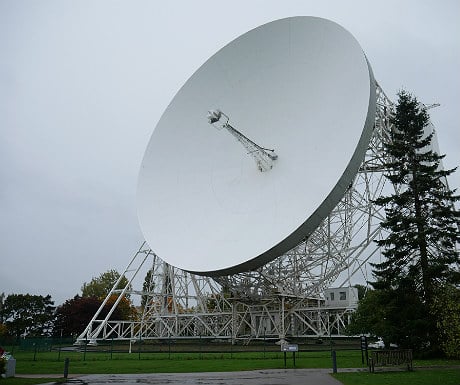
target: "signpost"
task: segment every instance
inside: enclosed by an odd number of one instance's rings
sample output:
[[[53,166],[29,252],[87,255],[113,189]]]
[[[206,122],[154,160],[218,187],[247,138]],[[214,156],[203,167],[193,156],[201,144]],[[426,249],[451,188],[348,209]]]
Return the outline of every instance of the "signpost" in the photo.
[[[292,352],[293,354],[293,364],[295,368],[295,353],[298,352],[298,345],[296,344],[284,344],[282,345],[281,346],[281,350],[284,354],[284,366],[286,369],[286,353],[288,352]]]

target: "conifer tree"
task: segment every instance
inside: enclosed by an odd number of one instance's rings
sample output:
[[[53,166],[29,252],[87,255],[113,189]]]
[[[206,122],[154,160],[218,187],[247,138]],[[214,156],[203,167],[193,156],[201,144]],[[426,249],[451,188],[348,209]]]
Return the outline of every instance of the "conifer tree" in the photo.
[[[433,305],[437,287],[447,284],[460,284],[459,268],[460,258],[456,247],[460,240],[459,232],[460,212],[455,208],[455,204],[460,198],[455,191],[449,189],[446,178],[457,169],[443,170],[440,161],[446,156],[437,154],[432,147],[433,132],[429,133],[429,116],[425,106],[419,103],[415,97],[402,90],[398,95],[398,101],[392,121],[393,127],[389,141],[385,145],[389,161],[385,164],[388,171],[386,176],[392,184],[395,192],[390,195],[381,197],[374,202],[385,208],[386,219],[381,223],[387,237],[376,242],[383,248],[384,261],[373,265],[377,281],[372,285],[377,289],[395,293],[403,287],[410,287],[425,309],[419,314],[421,318],[430,317],[430,309]],[[426,326],[413,333],[424,333],[435,327],[437,322],[424,319]],[[435,336],[429,337],[431,344],[435,343]]]

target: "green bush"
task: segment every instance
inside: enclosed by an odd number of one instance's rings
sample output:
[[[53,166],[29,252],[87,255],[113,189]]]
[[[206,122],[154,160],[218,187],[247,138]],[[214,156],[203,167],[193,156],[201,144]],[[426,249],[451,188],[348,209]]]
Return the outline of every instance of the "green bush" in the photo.
[[[6,371],[6,359],[2,357],[0,357],[0,375],[5,373]]]

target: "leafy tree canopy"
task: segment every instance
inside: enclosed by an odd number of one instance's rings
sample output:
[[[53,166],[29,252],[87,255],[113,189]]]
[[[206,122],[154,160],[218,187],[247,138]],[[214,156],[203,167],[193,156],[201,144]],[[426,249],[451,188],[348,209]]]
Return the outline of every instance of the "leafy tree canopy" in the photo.
[[[424,307],[421,302],[411,282],[407,281],[404,285],[393,291],[373,290],[368,290],[362,300],[360,300],[358,308],[352,316],[352,321],[347,328],[347,332],[352,335],[365,334],[369,333],[374,336],[382,337],[386,346],[390,346],[390,343],[396,343],[403,348],[413,348],[419,350],[423,349],[426,344],[426,339],[420,338],[419,334],[425,334],[429,332],[429,320]],[[414,333],[414,330],[423,331],[423,333]]]
[[[72,299],[70,299],[56,309],[56,319],[53,332],[54,336],[77,336],[83,331],[102,304],[103,300],[95,297],[81,297],[77,295]],[[131,305],[129,299],[122,298],[109,319],[112,320],[132,320],[135,316],[135,310]],[[100,314],[97,319],[104,319],[114,304],[118,297],[114,295],[110,297]]]
[[[433,315],[437,321],[437,327],[440,332],[440,346],[445,355],[450,358],[460,359],[460,289],[451,285],[446,285],[437,289],[433,308],[432,309]]]
[[[108,295],[113,287],[120,278],[120,273],[113,269],[100,274],[98,277],[93,277],[91,281],[88,283],[85,282],[81,288],[82,292],[82,297],[93,297],[103,299]],[[117,289],[122,289],[128,284],[128,280],[123,276],[117,286]]]
[[[7,296],[3,303],[0,315],[0,323],[6,324],[9,334],[18,337],[22,335],[33,336],[46,336],[50,334],[54,319],[54,313],[55,307],[50,295],[44,297],[40,295],[20,294],[12,294]]]

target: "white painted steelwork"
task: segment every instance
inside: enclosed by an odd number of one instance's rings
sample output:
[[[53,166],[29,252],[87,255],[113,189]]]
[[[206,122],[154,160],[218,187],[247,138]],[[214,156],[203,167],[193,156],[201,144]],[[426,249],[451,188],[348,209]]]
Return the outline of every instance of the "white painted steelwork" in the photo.
[[[376,254],[377,248],[373,240],[377,239],[381,231],[379,224],[383,216],[383,209],[372,204],[384,188],[385,154],[383,150],[383,142],[388,140],[391,127],[389,120],[392,112],[392,104],[380,88],[376,85],[377,100],[376,115],[373,134],[361,166],[352,184],[337,206],[316,230],[308,238],[284,255],[257,270],[218,278],[219,282],[209,277],[195,275],[171,266],[156,256],[147,245],[143,245],[123,274],[132,283],[135,274],[145,276],[147,271],[151,271],[147,286],[142,290],[135,290],[129,285],[124,293],[145,297],[145,304],[139,320],[129,321],[114,321],[99,316],[102,307],[78,339],[79,344],[90,341],[113,339],[120,340],[147,340],[191,338],[215,338],[248,342],[253,339],[296,337],[309,337],[342,336],[353,311],[353,307],[327,307],[323,295],[324,290],[335,280],[337,287],[348,287],[357,275],[367,278],[366,262]]]
[[[366,141],[366,150],[356,171],[342,192],[339,200],[312,231],[307,233],[291,248],[273,260],[268,260],[262,266],[233,274],[212,277],[193,274],[172,266],[161,259],[145,244],[138,251],[122,275],[128,279],[127,287],[116,291],[117,282],[105,301],[86,328],[77,339],[78,343],[95,343],[99,340],[115,339],[128,341],[191,338],[223,339],[233,342],[239,340],[247,343],[253,339],[273,338],[282,341],[292,337],[315,337],[342,336],[354,310],[353,306],[334,307],[335,303],[324,301],[324,290],[334,282],[334,287],[347,287],[353,284],[353,278],[358,274],[367,279],[367,261],[377,253],[375,242],[381,232],[380,222],[384,217],[383,209],[373,203],[386,188],[384,173],[388,160],[383,143],[390,141],[390,133],[394,128],[390,122],[394,106],[376,82],[372,83],[377,97],[371,139]],[[101,317],[103,306],[113,294],[141,296],[144,304],[138,319],[127,321],[111,321],[110,317],[119,301],[114,304],[106,317]],[[299,169],[295,179],[285,186],[286,190],[302,193],[306,183],[312,180],[311,169]],[[237,158],[256,174],[265,176],[276,173],[281,163],[268,172],[260,173],[252,163]],[[145,276],[148,272],[149,276],[142,290],[134,290],[132,284],[137,276]],[[173,245],[188,248],[181,233]],[[250,138],[268,139],[266,143],[275,146],[267,135],[258,136],[250,132]],[[215,255],[216,259],[223,255],[223,250],[218,248]],[[279,161],[283,159],[285,153],[281,145]],[[205,163],[207,157],[201,153],[197,156]],[[305,208],[301,206],[299,217],[303,217]],[[435,131],[431,125],[429,133]],[[234,207],[235,199],[229,205]],[[203,114],[198,118],[203,122]],[[210,146],[209,151],[217,150]]]
[[[231,125],[229,124],[230,119],[226,114],[219,110],[208,111],[208,122],[219,130],[224,129],[228,131],[237,141],[243,145],[249,155],[252,156],[255,161],[259,171],[264,172],[271,170],[273,168],[274,162],[278,157],[274,150],[262,147],[257,144]]]

